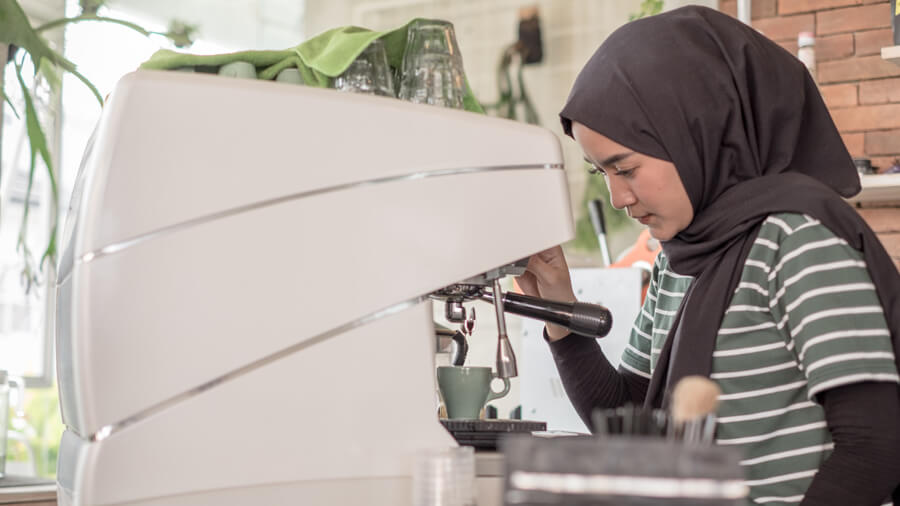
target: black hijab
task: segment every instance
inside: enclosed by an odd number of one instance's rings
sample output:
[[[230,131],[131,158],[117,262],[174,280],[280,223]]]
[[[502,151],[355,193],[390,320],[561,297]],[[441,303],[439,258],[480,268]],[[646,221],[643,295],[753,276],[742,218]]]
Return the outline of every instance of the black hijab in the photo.
[[[580,72],[560,116],[565,133],[570,135],[573,120],[635,151],[674,163],[695,211],[692,224],[662,246],[674,272],[695,277],[678,311],[650,383],[646,405],[663,406],[671,387],[683,376],[697,374],[709,377],[717,332],[739,280],[747,254],[766,216],[781,212],[803,213],[813,216],[863,254],[886,315],[894,346],[895,360],[900,358],[900,275],[881,243],[855,210],[841,198],[859,193],[859,176],[815,84],[801,62],[787,51],[743,23],[712,9],[692,5],[626,24],[609,36]]]

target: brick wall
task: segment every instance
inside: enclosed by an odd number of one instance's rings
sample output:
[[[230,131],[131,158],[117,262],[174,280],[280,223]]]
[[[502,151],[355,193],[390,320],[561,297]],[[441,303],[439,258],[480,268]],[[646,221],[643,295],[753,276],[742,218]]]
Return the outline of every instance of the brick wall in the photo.
[[[797,54],[797,34],[802,31],[814,32],[816,39],[817,76],[820,90],[849,152],[855,157],[867,157],[882,171],[891,166],[894,159],[900,157],[900,65],[883,60],[880,55],[881,48],[893,45],[890,23],[889,0],[752,0],[752,25],[792,53]],[[877,206],[860,204],[860,213],[876,232],[900,270],[900,203]],[[736,0],[720,0],[719,9],[736,16]]]

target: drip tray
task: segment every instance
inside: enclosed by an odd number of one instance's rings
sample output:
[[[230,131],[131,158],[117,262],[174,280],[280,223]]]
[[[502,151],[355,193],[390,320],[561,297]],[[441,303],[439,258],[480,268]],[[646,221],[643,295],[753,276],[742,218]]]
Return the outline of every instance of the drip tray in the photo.
[[[547,426],[546,422],[522,420],[512,420],[490,419],[486,420],[474,419],[440,419],[442,424],[460,445],[473,447],[478,451],[497,451],[500,439],[507,434],[528,434],[539,431],[545,431]]]

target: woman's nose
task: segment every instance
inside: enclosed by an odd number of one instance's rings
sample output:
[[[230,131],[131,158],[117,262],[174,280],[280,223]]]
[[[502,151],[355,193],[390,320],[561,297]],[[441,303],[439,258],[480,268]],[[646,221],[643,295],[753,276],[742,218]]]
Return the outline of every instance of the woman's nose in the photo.
[[[638,201],[628,185],[621,181],[617,181],[618,178],[614,176],[607,176],[606,181],[610,194],[611,205],[616,209],[622,210],[629,206],[633,205]]]

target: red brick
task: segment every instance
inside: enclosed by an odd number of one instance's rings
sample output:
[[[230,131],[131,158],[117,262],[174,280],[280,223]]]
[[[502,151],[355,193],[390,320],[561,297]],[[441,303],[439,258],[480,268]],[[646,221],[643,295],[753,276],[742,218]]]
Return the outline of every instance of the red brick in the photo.
[[[893,45],[892,28],[865,31],[854,34],[856,55],[861,55],[880,54],[881,48]]]
[[[858,209],[859,214],[876,233],[895,232],[900,232],[900,208],[892,207],[886,208],[864,208]]]
[[[817,65],[817,76],[820,83],[830,83],[866,80],[887,77],[900,76],[900,65],[883,60],[878,54],[873,56],[855,57],[847,59],[824,62]]]
[[[865,153],[872,155],[887,155],[900,153],[900,129],[893,130],[871,131],[865,133]]]
[[[794,14],[804,12],[809,12],[838,7],[842,7],[861,4],[863,0],[781,0],[779,4],[779,14],[783,15],[788,14]]]
[[[772,17],[778,15],[778,0],[753,0],[751,7],[751,18],[756,19]]]
[[[900,104],[887,104],[885,105],[861,106],[852,108],[838,109],[831,111],[831,115],[840,132],[853,132],[893,128],[900,128]]]
[[[792,40],[796,41],[798,34],[803,31],[814,31],[815,27],[815,16],[812,14],[804,14],[804,15],[781,17],[765,18],[753,23],[753,27],[760,31],[772,40]]]
[[[815,46],[816,62],[839,59],[848,57],[854,54],[854,41],[853,34],[843,34],[821,37],[817,38]]]
[[[900,78],[886,79],[872,80],[861,82],[859,86],[859,98],[860,104],[877,104],[891,102],[900,102]]]
[[[828,108],[832,109],[851,106],[855,106],[858,104],[857,97],[857,85],[852,83],[846,83],[848,84],[827,85],[820,86],[820,92]]]
[[[861,133],[842,133],[841,136],[846,147],[850,154],[855,157],[863,156],[865,152],[864,145],[865,134]]]
[[[720,11],[729,15],[733,17],[737,17],[737,0],[720,0],[718,6]]]
[[[773,17],[777,15],[777,0],[754,0],[751,5],[751,19],[756,19],[769,17]],[[737,0],[719,0],[719,10],[733,17],[737,17]]]
[[[792,54],[796,56],[798,53],[798,43],[796,39],[791,40],[787,40],[777,41],[775,42],[782,47],[787,51]]]
[[[822,35],[843,32],[849,32],[879,28],[890,27],[891,18],[889,4],[884,3],[824,11],[816,13],[816,21],[817,35]]]
[[[900,256],[900,233],[884,233],[882,234],[876,234],[882,244],[890,255],[895,258]]]

